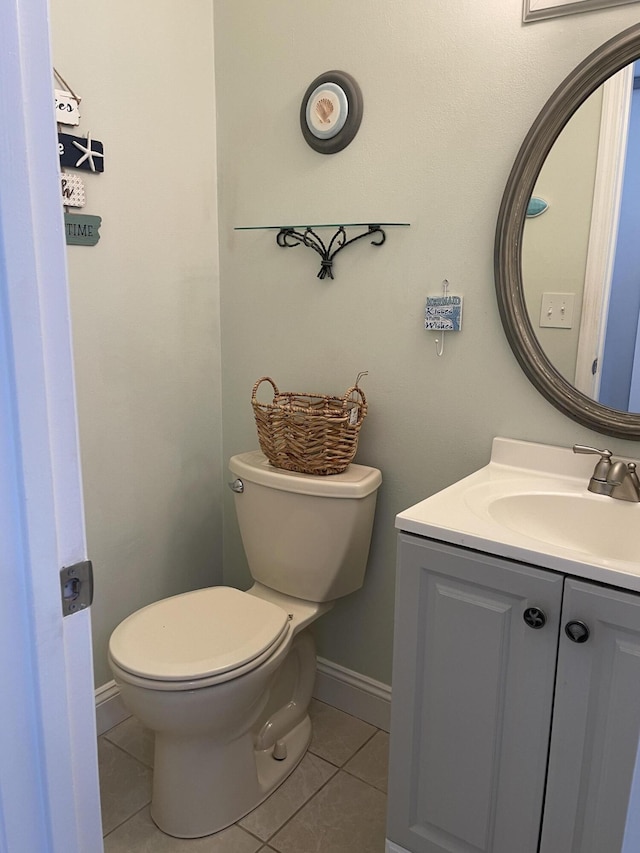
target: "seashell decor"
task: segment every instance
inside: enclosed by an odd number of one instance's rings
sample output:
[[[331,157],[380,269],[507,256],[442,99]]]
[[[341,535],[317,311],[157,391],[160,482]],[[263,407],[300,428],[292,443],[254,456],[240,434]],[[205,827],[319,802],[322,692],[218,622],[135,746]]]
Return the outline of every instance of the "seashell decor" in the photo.
[[[334,105],[330,98],[324,97],[318,100],[315,106],[315,111],[320,121],[326,124],[331,122],[331,116],[334,111]]]

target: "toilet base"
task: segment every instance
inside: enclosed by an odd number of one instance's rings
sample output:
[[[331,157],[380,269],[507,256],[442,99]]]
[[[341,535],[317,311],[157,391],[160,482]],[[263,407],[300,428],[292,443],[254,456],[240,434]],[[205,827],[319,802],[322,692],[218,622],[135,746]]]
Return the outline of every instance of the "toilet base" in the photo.
[[[229,800],[230,787],[237,787],[235,799],[237,803],[236,812],[231,816],[226,808],[224,818],[216,813],[215,794],[204,787],[200,789],[203,802],[184,802],[174,788],[170,791],[154,790],[151,806],[151,817],[161,831],[168,835],[181,838],[197,838],[213,834],[235,823],[262,803],[295,769],[305,755],[311,739],[311,721],[307,714],[294,728],[277,741],[277,746],[286,751],[286,758],[278,759],[273,757],[274,747],[263,750],[251,750],[252,773],[248,776],[236,771],[225,782],[225,800]],[[243,737],[235,746],[236,761],[241,762],[247,758],[247,738]],[[252,778],[252,784],[247,788],[247,778]],[[157,766],[154,772],[154,782],[158,775]],[[237,770],[243,765],[237,763]],[[191,817],[184,820],[189,812]],[[199,817],[194,821],[195,812]],[[210,757],[214,764],[216,758]],[[181,750],[184,757],[184,745]]]
[[[236,822],[254,809],[282,783],[303,758],[311,738],[311,724],[308,713],[315,679],[315,645],[309,631],[303,631],[263,666],[237,679],[213,687],[217,703],[211,706],[203,690],[175,692],[137,690],[123,683],[132,710],[138,709],[140,717],[155,733],[155,753],[151,815],[157,826],[166,834],[181,838],[195,838],[213,834]]]

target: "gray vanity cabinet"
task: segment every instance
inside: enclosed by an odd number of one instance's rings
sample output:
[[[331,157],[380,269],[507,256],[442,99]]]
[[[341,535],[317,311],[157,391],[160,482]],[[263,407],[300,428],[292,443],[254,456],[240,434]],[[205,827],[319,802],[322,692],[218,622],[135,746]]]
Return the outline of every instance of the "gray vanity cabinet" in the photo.
[[[389,803],[389,838],[414,853],[537,853],[544,790],[562,590],[562,577],[544,571],[400,533],[395,628]],[[522,619],[524,609],[536,606],[548,619],[543,629],[531,629]]]
[[[567,578],[565,585],[562,626],[560,638],[548,777],[540,853],[639,853],[640,847],[640,807],[635,796],[633,808],[629,808],[640,735],[640,595]],[[588,626],[591,635],[584,644],[569,641],[564,631],[564,625],[578,620]]]
[[[402,533],[399,538],[390,769],[388,838],[412,853],[613,853],[640,852],[640,835],[636,846],[622,847],[640,730],[640,597],[577,580],[549,571]],[[568,621],[587,623],[591,633],[586,643],[570,641],[564,630]]]

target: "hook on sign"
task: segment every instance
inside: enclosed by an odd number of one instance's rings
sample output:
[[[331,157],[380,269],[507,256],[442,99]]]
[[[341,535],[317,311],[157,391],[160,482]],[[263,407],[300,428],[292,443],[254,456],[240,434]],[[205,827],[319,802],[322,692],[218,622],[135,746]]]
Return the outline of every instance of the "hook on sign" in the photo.
[[[441,339],[436,338],[435,340],[436,354],[438,357],[442,357],[444,352],[444,330],[441,330]],[[448,280],[444,279],[442,283],[442,293],[443,297],[446,297],[448,292],[449,284]]]

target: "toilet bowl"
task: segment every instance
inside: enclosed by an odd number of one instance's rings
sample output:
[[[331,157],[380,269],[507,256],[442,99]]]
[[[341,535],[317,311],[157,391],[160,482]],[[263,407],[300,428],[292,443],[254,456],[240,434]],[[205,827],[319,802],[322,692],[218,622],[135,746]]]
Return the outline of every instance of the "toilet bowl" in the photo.
[[[186,593],[153,603],[129,616],[114,631],[109,642],[109,662],[124,704],[156,736],[151,814],[158,827],[169,835],[186,838],[205,836],[225,828],[252,810],[286,779],[303,757],[312,734],[308,711],[315,679],[315,645],[307,627],[332,606],[335,599],[360,587],[364,578],[380,471],[352,464],[344,474],[323,478],[273,469],[262,454],[253,452],[233,457],[229,466],[235,477],[235,503],[245,551],[255,583],[246,593],[231,587],[211,587]]]

